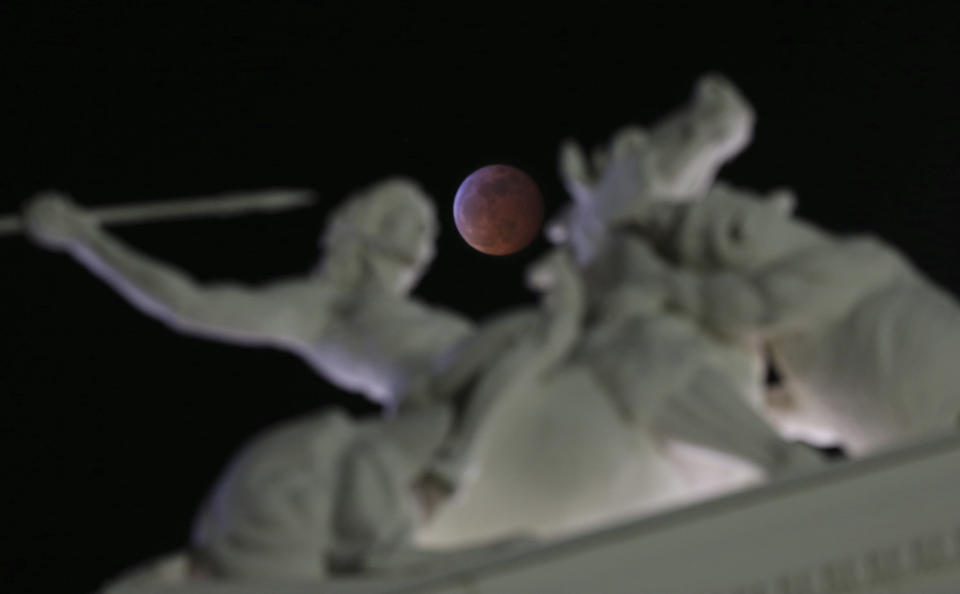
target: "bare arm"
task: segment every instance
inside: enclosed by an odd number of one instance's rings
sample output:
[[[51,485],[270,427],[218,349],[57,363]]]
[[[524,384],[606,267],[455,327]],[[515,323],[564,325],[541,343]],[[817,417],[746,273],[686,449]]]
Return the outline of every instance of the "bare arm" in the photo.
[[[483,374],[471,389],[468,400],[457,421],[451,437],[445,442],[429,472],[452,485],[458,484],[469,464],[470,455],[485,421],[496,404],[517,389],[535,389],[533,383],[567,354],[578,338],[584,307],[584,288],[579,274],[573,267],[570,257],[565,252],[557,251],[538,264],[530,276],[530,285],[545,291],[541,310],[515,314],[513,328],[524,330],[508,344],[504,344],[495,352],[487,353],[490,357],[482,368]]]
[[[530,275],[529,283],[545,292],[542,309],[524,309],[497,316],[481,325],[463,347],[448,354],[428,389],[434,397],[445,399],[463,389],[480,373],[487,373],[491,363],[504,357],[504,352],[520,342],[528,343],[537,353],[536,358],[524,362],[524,374],[537,375],[561,358],[573,344],[584,308],[584,298],[582,282],[566,255],[558,252],[540,264]]]
[[[30,206],[26,217],[31,235],[46,247],[66,251],[144,313],[161,321],[177,331],[235,344],[295,348],[314,337],[322,330],[324,314],[323,294],[313,281],[293,280],[257,288],[231,284],[201,286],[182,271],[136,251],[100,228],[79,209],[63,198],[46,197]]]

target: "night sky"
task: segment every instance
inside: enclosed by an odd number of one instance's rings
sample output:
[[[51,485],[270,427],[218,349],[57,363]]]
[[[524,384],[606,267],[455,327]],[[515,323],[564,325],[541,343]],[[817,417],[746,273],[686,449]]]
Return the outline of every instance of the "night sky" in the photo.
[[[871,231],[901,247],[922,270],[955,293],[960,293],[957,223],[960,207],[958,20],[924,2],[823,3],[823,10],[771,3],[761,12],[725,8],[703,13],[696,3],[635,3],[636,15],[600,2],[540,12],[484,3],[439,11],[407,1],[378,5],[282,0],[215,2],[32,2],[0,2],[0,74],[2,78],[0,210],[13,213],[32,193],[48,187],[67,191],[89,206],[273,186],[305,186],[319,191],[321,206],[283,215],[128,226],[115,231],[136,248],[184,268],[201,281],[233,279],[254,283],[305,272],[320,258],[315,242],[326,211],[350,192],[397,173],[413,177],[433,196],[443,220],[437,259],[416,294],[478,318],[533,299],[522,287],[522,268],[546,247],[542,240],[515,256],[491,257],[474,252],[456,235],[450,206],[461,179],[480,166],[502,162],[522,168],[539,182],[550,214],[566,201],[555,172],[558,143],[569,136],[593,147],[626,123],[647,124],[687,100],[696,76],[712,69],[728,75],[757,109],[755,143],[721,175],[737,184],[764,190],[787,184],[799,193],[799,215],[839,232]],[[20,238],[0,238],[0,426],[4,457],[0,589],[22,583],[24,592],[87,592],[128,565],[183,546],[195,507],[233,450],[250,434],[267,424],[333,403],[370,413],[359,397],[337,391],[289,354],[235,347],[184,337],[139,313],[69,258],[40,250]]]

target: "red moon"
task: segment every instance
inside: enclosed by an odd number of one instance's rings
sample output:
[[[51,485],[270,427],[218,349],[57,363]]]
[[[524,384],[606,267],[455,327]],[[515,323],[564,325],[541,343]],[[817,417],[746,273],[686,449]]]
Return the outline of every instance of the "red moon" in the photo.
[[[473,172],[461,183],[454,200],[454,221],[459,232],[466,242],[478,251],[491,255],[505,255],[514,253],[526,247],[537,237],[543,224],[544,208],[541,192],[531,177],[519,169],[506,165],[497,164],[483,167]]]

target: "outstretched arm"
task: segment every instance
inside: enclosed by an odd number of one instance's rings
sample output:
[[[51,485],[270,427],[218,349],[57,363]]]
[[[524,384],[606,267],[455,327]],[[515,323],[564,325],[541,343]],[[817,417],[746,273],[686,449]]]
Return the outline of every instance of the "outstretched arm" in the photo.
[[[108,284],[142,312],[163,322],[177,331],[236,344],[293,348],[316,336],[322,329],[324,306],[316,283],[294,280],[256,288],[232,284],[202,286],[180,270],[138,252],[107,233],[88,215],[63,196],[48,194],[33,200],[25,214],[29,235],[46,248],[67,252]]]

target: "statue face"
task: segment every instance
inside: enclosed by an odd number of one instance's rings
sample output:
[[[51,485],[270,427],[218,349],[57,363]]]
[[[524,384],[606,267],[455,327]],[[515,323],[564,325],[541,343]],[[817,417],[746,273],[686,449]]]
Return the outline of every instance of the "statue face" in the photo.
[[[410,209],[397,209],[384,215],[381,221],[376,235],[370,238],[374,240],[378,250],[399,260],[408,262],[414,265],[420,264],[426,259],[432,257],[435,229],[431,221],[419,211]]]
[[[401,179],[384,181],[349,198],[334,214],[323,237],[328,259],[336,261],[364,277],[363,282],[373,282],[391,291],[408,292],[420,278],[434,257],[434,245],[437,229],[433,205],[415,183]]]
[[[397,208],[385,213],[378,226],[375,234],[368,235],[362,241],[363,249],[379,276],[391,286],[402,292],[410,291],[423,275],[435,256],[435,247],[436,223],[429,214],[418,208]]]

